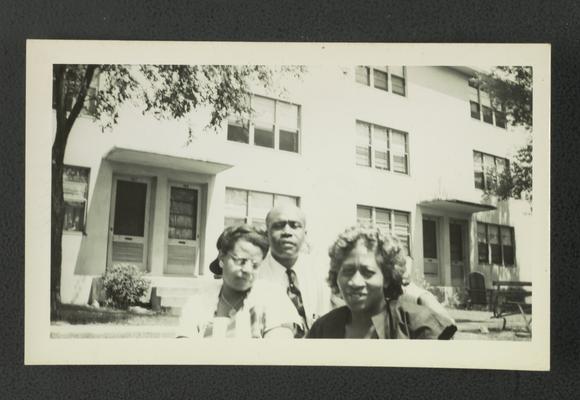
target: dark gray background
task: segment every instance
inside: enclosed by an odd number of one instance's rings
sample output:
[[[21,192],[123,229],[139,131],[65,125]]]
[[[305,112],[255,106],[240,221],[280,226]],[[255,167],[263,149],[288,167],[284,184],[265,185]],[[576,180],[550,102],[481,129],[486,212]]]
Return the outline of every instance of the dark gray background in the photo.
[[[1,266],[0,293],[2,316],[0,343],[0,397],[8,399],[85,399],[262,398],[418,398],[579,398],[578,375],[579,348],[578,343],[578,270],[580,229],[576,210],[580,204],[578,189],[579,96],[580,8],[577,1],[432,1],[324,1],[286,2],[222,0],[154,2],[150,1],[5,1],[0,3],[1,62],[0,73],[0,141]],[[250,367],[24,367],[23,327],[24,305],[24,196],[25,42],[26,38],[126,40],[315,41],[346,42],[494,42],[552,43],[552,168],[551,173],[552,225],[551,302],[552,372],[545,373],[475,370],[441,370],[386,368]]]

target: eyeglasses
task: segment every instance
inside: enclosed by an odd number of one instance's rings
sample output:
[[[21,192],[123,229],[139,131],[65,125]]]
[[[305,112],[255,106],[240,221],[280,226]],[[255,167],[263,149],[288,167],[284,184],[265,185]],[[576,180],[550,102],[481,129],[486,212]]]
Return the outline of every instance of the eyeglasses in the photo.
[[[234,264],[240,267],[245,267],[249,262],[255,270],[258,268],[262,261],[262,260],[258,261],[255,261],[248,258],[239,257],[231,253],[227,253],[231,258],[233,260]]]
[[[287,224],[291,229],[299,229],[303,228],[303,224],[299,221],[289,220],[282,220],[280,221],[276,221],[272,223],[270,227],[275,230],[280,230],[284,229]]]

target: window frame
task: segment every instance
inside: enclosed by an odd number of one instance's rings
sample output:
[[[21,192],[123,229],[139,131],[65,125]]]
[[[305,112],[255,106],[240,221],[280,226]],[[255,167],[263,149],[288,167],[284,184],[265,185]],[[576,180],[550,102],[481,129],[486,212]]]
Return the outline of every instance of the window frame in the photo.
[[[274,110],[273,133],[274,139],[272,147],[256,144],[256,126],[256,121],[254,112],[245,120],[238,116],[231,115],[227,120],[226,129],[226,141],[231,142],[250,145],[256,147],[296,154],[301,154],[302,138],[302,117],[301,119],[302,108],[300,104],[256,94],[251,94],[250,99],[250,106],[252,106],[255,98],[260,98],[274,102]],[[284,149],[280,148],[281,138],[281,131],[295,133],[284,128],[279,120],[280,108],[279,104],[285,104],[296,107],[296,115],[297,119],[296,124],[296,136],[297,140],[296,147],[296,151]],[[230,125],[242,128],[247,130],[248,140],[249,141],[245,142],[229,139],[229,129]]]
[[[407,66],[401,66],[403,74],[401,75],[393,73],[389,66],[384,66],[356,65],[354,74],[356,83],[386,92],[390,92],[402,97],[408,97],[407,76]],[[386,75],[386,87],[377,87],[375,84],[375,71]],[[403,93],[393,90],[393,76],[402,80]],[[359,80],[360,72],[364,67],[366,70],[366,82],[362,82]]]
[[[300,197],[298,196],[280,193],[276,193],[263,191],[246,189],[235,187],[225,186],[225,193],[226,193],[224,205],[226,208],[224,211],[224,228],[230,225],[226,225],[226,219],[231,218],[241,218],[237,216],[228,215],[227,210],[227,191],[232,190],[245,192],[246,203],[245,210],[245,214],[243,218],[244,223],[249,225],[253,225],[253,221],[254,217],[251,215],[250,211],[252,208],[252,193],[259,194],[264,194],[272,196],[272,206],[276,205],[276,197],[289,197],[295,199],[296,203],[296,207],[300,205]],[[266,215],[262,216],[265,222]]]
[[[492,99],[489,99],[489,104],[485,104],[482,100],[482,93],[487,93],[477,85],[470,78],[467,85],[477,91],[477,101],[470,98],[469,101],[470,114],[471,118],[499,128],[507,130],[507,119],[505,110],[501,106],[501,109],[494,107]],[[491,121],[485,121],[484,109],[490,109]],[[473,103],[477,105],[478,110],[477,117],[472,108]],[[502,117],[498,119],[498,114],[502,115]]]
[[[355,122],[355,132],[358,136],[358,125],[363,124],[369,127],[370,143],[369,141],[368,148],[370,149],[369,160],[370,165],[363,165],[358,163],[357,151],[359,147],[358,138],[357,135],[355,146],[355,163],[357,167],[362,167],[391,172],[397,174],[410,176],[409,137],[409,133],[401,130],[387,127],[357,119]],[[387,144],[388,164],[387,168],[379,167],[376,164],[376,158],[375,151],[378,150],[376,146],[373,142],[375,134],[375,128],[379,128],[387,131]],[[402,134],[405,139],[405,150],[404,152],[406,172],[402,172],[394,170],[394,159],[395,153],[393,150],[393,133]],[[395,155],[402,155],[398,153]]]
[[[91,168],[82,166],[67,164],[63,164],[63,216],[65,223],[63,226],[63,232],[70,233],[80,233],[86,236],[87,224],[88,208],[88,204],[90,181],[90,172]],[[84,170],[86,173],[86,186],[85,191],[83,195],[84,198],[80,200],[76,199],[73,200],[69,198],[68,200],[64,189],[67,181],[65,171],[68,167],[69,169]],[[83,202],[83,213],[81,227],[80,229],[67,229],[66,223],[67,207],[72,201],[79,202]]]
[[[365,224],[359,220],[358,213],[359,209],[371,209],[371,218],[370,223],[374,225],[381,226],[377,224],[376,219],[377,210],[388,213],[389,217],[389,234],[399,237],[395,232],[395,214],[404,214],[407,218],[408,230],[407,237],[407,241],[408,245],[406,249],[409,255],[411,255],[412,245],[412,229],[411,212],[407,211],[378,207],[371,206],[362,204],[356,204],[357,220],[357,224]]]
[[[479,264],[496,265],[508,268],[517,268],[515,237],[515,230],[512,226],[489,223],[478,221],[477,221],[478,239],[478,255],[477,259]],[[501,261],[501,263],[494,262],[493,258],[493,254],[490,241],[490,228],[497,230]],[[510,233],[511,245],[509,246],[503,243],[502,236],[502,229],[507,229]],[[505,247],[512,247],[512,252],[513,264],[506,264],[506,256]],[[485,230],[485,242],[479,242],[479,227],[483,226]],[[486,250],[485,258],[482,257],[480,250],[480,246],[485,244]]]
[[[507,171],[508,174],[511,174],[510,165],[510,160],[506,158],[497,156],[487,153],[476,150],[473,150],[473,160],[474,164],[473,166],[474,172],[474,187],[477,189],[487,191],[492,191],[496,190],[500,182],[499,181],[500,178],[497,172],[498,168],[498,161],[501,160],[505,161],[504,167],[504,171]],[[495,172],[495,177],[497,181],[490,183],[488,179],[488,174],[486,170],[485,160],[485,156],[493,158],[493,163],[494,163],[492,172]],[[475,177],[475,173],[482,173],[482,179],[483,187],[477,187],[477,180]],[[477,155],[480,157],[481,171],[477,171],[475,163],[475,158]]]

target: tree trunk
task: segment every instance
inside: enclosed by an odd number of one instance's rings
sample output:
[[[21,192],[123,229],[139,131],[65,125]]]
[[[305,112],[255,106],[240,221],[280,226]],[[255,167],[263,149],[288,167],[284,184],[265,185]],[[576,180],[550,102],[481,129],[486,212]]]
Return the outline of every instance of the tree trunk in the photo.
[[[52,193],[51,200],[51,280],[50,285],[51,293],[50,298],[51,320],[59,319],[59,308],[61,300],[61,278],[62,256],[62,235],[64,226],[65,206],[63,194],[63,178],[64,156],[69,135],[73,125],[83,106],[87,91],[92,79],[96,65],[87,66],[82,80],[77,98],[68,116],[65,103],[66,93],[65,81],[67,69],[67,65],[55,65],[54,70],[56,90],[56,131],[55,138],[52,148],[52,166],[51,171],[52,175],[51,184]]]

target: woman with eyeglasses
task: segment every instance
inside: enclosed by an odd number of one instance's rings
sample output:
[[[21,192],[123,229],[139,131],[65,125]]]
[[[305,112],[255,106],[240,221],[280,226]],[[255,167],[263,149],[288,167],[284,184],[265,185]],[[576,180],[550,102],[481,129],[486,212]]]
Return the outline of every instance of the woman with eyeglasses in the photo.
[[[209,268],[217,276],[221,275],[223,280],[221,285],[211,285],[205,290],[190,298],[182,310],[178,337],[215,337],[258,338],[293,338],[296,326],[301,324],[300,318],[289,298],[265,282],[256,280],[257,269],[267,253],[269,245],[265,233],[251,226],[243,224],[226,228],[219,238],[217,244],[219,255]]]
[[[408,259],[405,250],[397,238],[382,233],[376,226],[356,226],[348,229],[340,235],[329,250],[331,265],[328,277],[329,284],[334,293],[339,293],[345,302],[345,306],[337,308],[316,320],[308,335],[309,338],[357,338],[380,339],[450,339],[457,329],[453,320],[442,306],[432,304],[430,297],[416,290],[414,294],[403,286]]]

